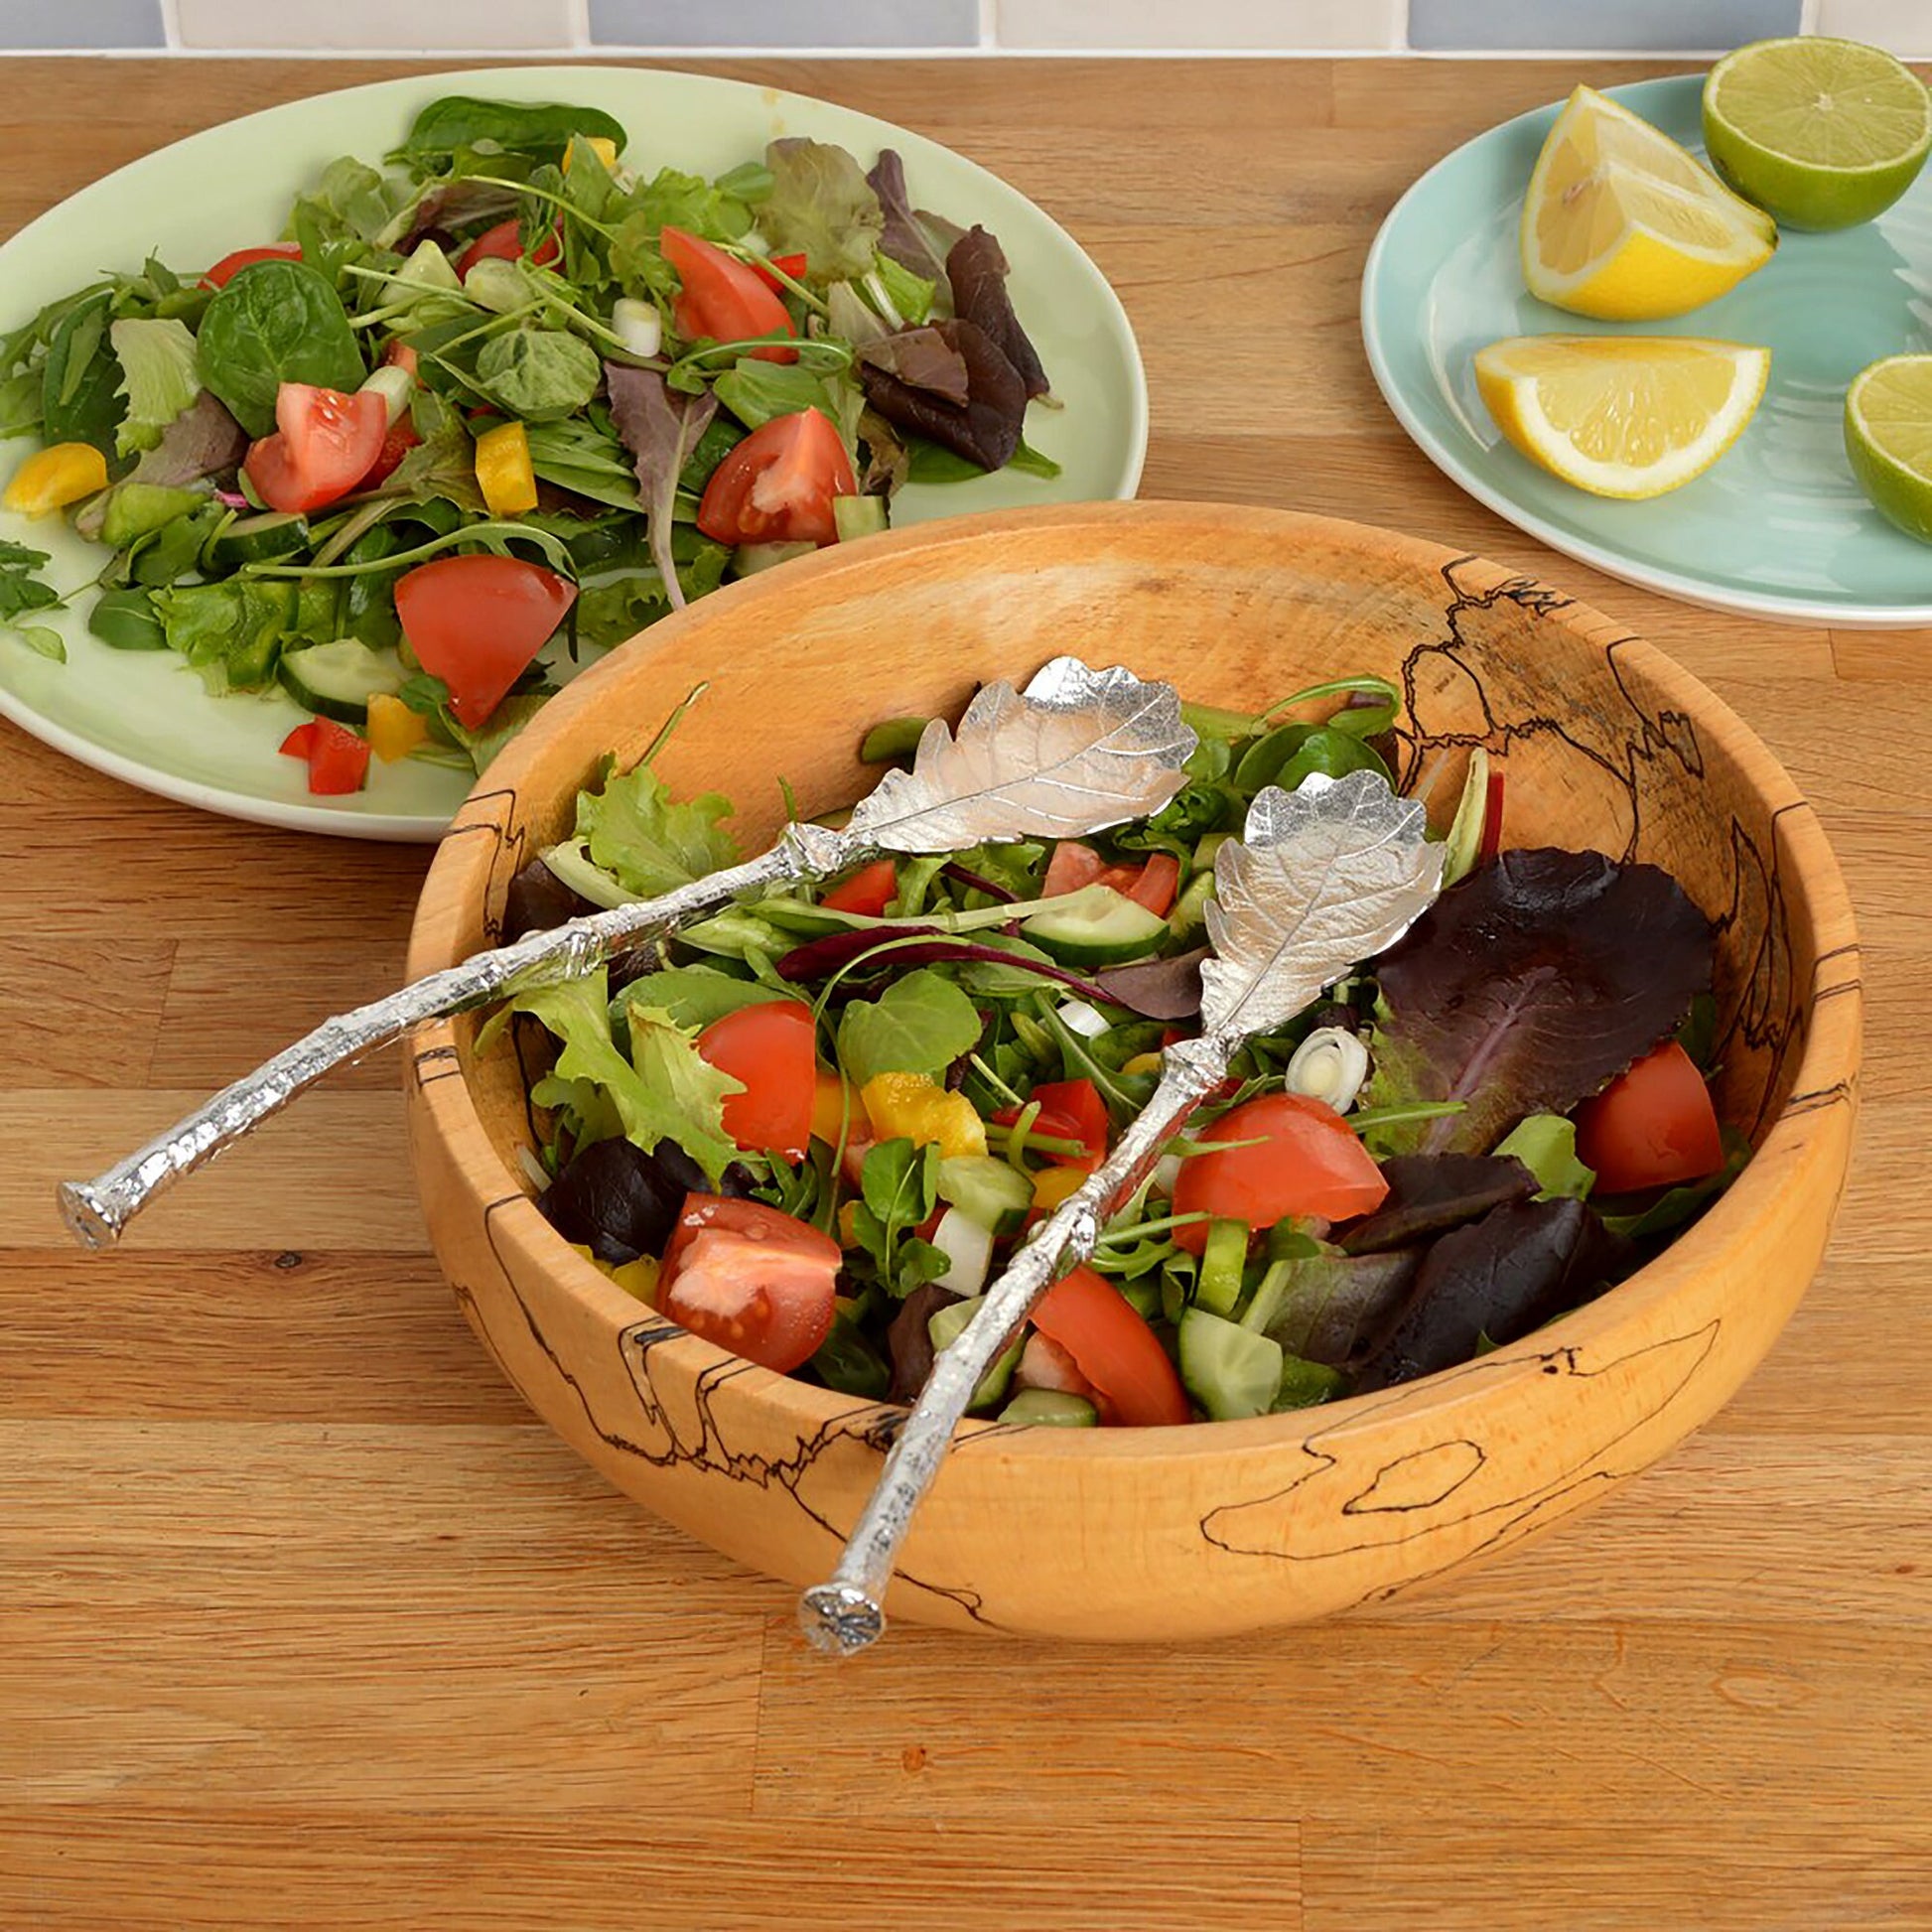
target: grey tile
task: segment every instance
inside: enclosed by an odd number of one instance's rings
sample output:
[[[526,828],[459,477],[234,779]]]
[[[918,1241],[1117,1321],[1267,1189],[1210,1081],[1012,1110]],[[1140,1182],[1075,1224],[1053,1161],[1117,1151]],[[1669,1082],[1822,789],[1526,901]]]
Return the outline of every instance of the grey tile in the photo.
[[[1757,39],[1798,33],[1802,0],[1411,0],[1409,41],[1417,50],[1565,50],[1656,52],[1704,52],[1725,50]]]
[[[84,0],[84,4],[60,6],[45,0],[0,0],[0,50],[69,50],[161,48],[167,43],[159,0]]]
[[[979,0],[590,0],[591,36],[597,44],[653,47],[954,47],[978,45]]]

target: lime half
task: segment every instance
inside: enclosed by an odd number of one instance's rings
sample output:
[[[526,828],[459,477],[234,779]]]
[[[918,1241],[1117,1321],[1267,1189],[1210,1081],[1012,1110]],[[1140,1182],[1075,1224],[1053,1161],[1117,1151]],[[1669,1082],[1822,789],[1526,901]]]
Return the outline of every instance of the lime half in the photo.
[[[1845,418],[1846,447],[1853,471],[1875,506],[1895,525],[1918,539],[1932,543],[1932,354],[1901,354],[1873,362],[1855,379],[1847,395]]]
[[[1850,41],[1809,36],[1756,42],[1726,56],[1711,69],[1703,93],[1703,127],[1708,154],[1721,177],[1738,193],[1794,228],[1828,230],[1863,223],[1893,204],[1913,184],[1932,145],[1932,102],[1924,85],[1893,56]]]

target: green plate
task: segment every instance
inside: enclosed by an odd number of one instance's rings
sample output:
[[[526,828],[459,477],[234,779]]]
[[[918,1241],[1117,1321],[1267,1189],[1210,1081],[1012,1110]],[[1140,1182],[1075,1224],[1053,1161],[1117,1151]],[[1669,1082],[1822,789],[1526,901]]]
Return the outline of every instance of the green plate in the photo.
[[[1842,445],[1842,400],[1853,376],[1881,355],[1932,348],[1932,169],[1876,222],[1832,234],[1785,233],[1771,262],[1725,297],[1683,318],[1643,325],[1602,324],[1566,314],[1529,297],[1522,284],[1516,240],[1524,189],[1560,102],[1507,123],[1464,145],[1425,175],[1392,210],[1376,239],[1363,277],[1362,326],[1373,372],[1392,410],[1425,453],[1470,494],[1549,546],[1624,580],[1692,603],[1738,614],[1840,627],[1932,625],[1932,549],[1898,532],[1871,508],[1851,474]],[[1635,503],[1596,498],[1548,476],[1504,442],[1477,396],[1471,364],[1475,350],[1500,338],[1560,332],[1702,336],[1769,346],[1773,357],[1766,395],[1742,438],[1709,473],[1665,496]],[[1611,88],[1614,97],[1700,155],[1701,74]]]
[[[378,162],[426,102],[448,92],[582,103],[608,109],[631,131],[630,165],[714,174],[760,155],[767,140],[789,133],[844,144],[869,168],[882,147],[898,150],[915,203],[996,232],[1012,265],[1011,292],[1063,408],[1033,407],[1027,441],[1062,466],[1052,483],[1009,472],[954,483],[907,486],[894,504],[897,523],[1036,503],[1132,497],[1139,483],[1147,439],[1147,395],[1141,360],[1125,312],[1097,268],[1064,230],[1015,189],[941,145],[876,118],[801,95],[714,77],[633,68],[573,66],[421,75],[311,97],[221,125],[160,150],[92,184],[0,245],[0,331],[109,268],[136,270],[151,250],[183,274],[279,233],[294,196],[344,153]],[[307,716],[284,696],[212,698],[173,652],[116,653],[84,631],[86,600],[60,620],[69,661],[58,665],[0,633],[0,713],[59,750],[128,782],[205,809],[278,826],[387,840],[435,840],[472,786],[465,774],[412,760],[372,765],[366,789],[346,799],[312,798],[301,761],[277,754],[282,737]],[[0,534],[55,553],[48,579],[62,588],[92,580],[106,556],[52,518],[38,523],[0,512]],[[0,479],[39,446],[27,439],[0,447]]]

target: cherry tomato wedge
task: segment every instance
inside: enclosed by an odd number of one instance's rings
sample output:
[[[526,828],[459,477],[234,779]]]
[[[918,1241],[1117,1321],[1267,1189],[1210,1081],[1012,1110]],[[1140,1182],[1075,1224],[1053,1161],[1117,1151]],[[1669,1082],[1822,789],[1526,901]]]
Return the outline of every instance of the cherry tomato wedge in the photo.
[[[1085,1078],[1035,1085],[1030,1098],[1040,1106],[1029,1134],[1079,1143],[1086,1151],[1081,1155],[1048,1154],[1046,1158],[1056,1164],[1085,1168],[1091,1173],[1105,1157],[1109,1124],[1105,1104],[1093,1082]],[[1021,1107],[1004,1108],[992,1116],[995,1125],[1012,1126],[1020,1119]]]
[[[1125,889],[1126,896],[1159,916],[1165,917],[1173,907],[1176,895],[1179,876],[1179,862],[1169,853],[1154,853],[1149,856],[1133,884]]]
[[[285,755],[304,758],[309,763],[308,789],[314,795],[344,795],[362,788],[371,756],[368,742],[342,724],[319,717],[293,729],[278,748]]]
[[[1088,885],[1103,882],[1109,868],[1096,850],[1082,841],[1062,840],[1055,844],[1042,884],[1042,896],[1052,897],[1077,891]]]
[[[479,262],[489,257],[514,261],[524,256],[517,219],[510,218],[485,230],[471,242],[456,264],[460,280]],[[554,228],[528,256],[534,265],[541,267],[553,266],[562,256],[561,232]]]
[[[696,524],[705,535],[724,543],[808,541],[823,545],[837,540],[833,498],[858,493],[851,462],[835,425],[816,407],[772,418],[731,449],[712,475],[700,503]]]
[[[422,666],[450,687],[452,715],[467,728],[481,726],[490,715],[568,612],[576,596],[576,588],[558,575],[519,559],[483,554],[439,558],[410,570],[398,582],[393,595],[402,629]]]
[[[660,250],[678,273],[682,289],[674,304],[674,321],[678,334],[686,339],[726,342],[796,332],[789,315],[771,283],[752,267],[700,237],[668,224],[660,230]],[[771,345],[750,351],[756,358],[788,363],[796,360],[796,349]]]
[[[821,896],[819,903],[828,908],[871,916],[880,916],[897,894],[897,878],[896,863],[888,858],[868,865]]]
[[[254,443],[242,467],[260,498],[273,510],[302,513],[323,507],[354,488],[377,460],[388,432],[387,407],[381,395],[364,390],[351,394],[306,384],[283,382],[277,392],[275,433]]]
[[[785,1000],[750,1005],[718,1019],[699,1034],[696,1050],[706,1062],[740,1082],[744,1091],[725,1097],[722,1110],[724,1132],[742,1149],[775,1154],[790,1162],[802,1161],[810,1138],[817,1081],[815,1031],[810,1010],[800,1002]]]
[[[779,276],[789,277],[793,281],[803,280],[808,264],[808,256],[804,251],[770,256],[748,264],[774,292],[783,293],[786,286]]]
[[[1725,1151],[1710,1089],[1695,1063],[1678,1042],[1672,1039],[1645,1056],[1576,1112],[1578,1157],[1596,1173],[1599,1191],[1624,1192],[1704,1178],[1723,1168]]]
[[[782,1374],[810,1360],[831,1329],[840,1250],[832,1238],[766,1204],[697,1193],[689,1194],[662,1262],[657,1307],[685,1327],[724,1348]]]
[[[220,290],[242,268],[267,260],[302,260],[299,244],[290,241],[234,250],[219,260],[204,274],[201,286]]]
[[[1389,1189],[1385,1177],[1341,1116],[1323,1103],[1296,1093],[1262,1095],[1229,1111],[1193,1137],[1218,1143],[1253,1141],[1259,1144],[1190,1156],[1181,1163],[1172,1203],[1176,1214],[1198,1213],[1241,1220],[1252,1229],[1266,1228],[1288,1216],[1312,1215],[1336,1221],[1367,1213],[1380,1204]],[[1198,1255],[1205,1245],[1206,1223],[1193,1222],[1173,1230],[1176,1244]]]
[[[1094,848],[1081,841],[1062,840],[1055,845],[1041,888],[1043,897],[1071,893],[1093,884],[1104,884],[1164,917],[1172,909],[1178,883],[1179,863],[1170,854],[1153,854],[1143,865],[1108,864]]]
[[[1103,1423],[1133,1427],[1186,1424],[1190,1418],[1188,1400],[1175,1369],[1149,1325],[1111,1285],[1092,1270],[1082,1265],[1052,1286],[1036,1306],[1031,1318],[1037,1329],[1071,1357],[1081,1376],[1094,1387]]]
[[[410,450],[419,446],[421,441],[408,414],[404,412],[387,430],[375,460],[357,485],[361,488],[374,488],[392,474]]]

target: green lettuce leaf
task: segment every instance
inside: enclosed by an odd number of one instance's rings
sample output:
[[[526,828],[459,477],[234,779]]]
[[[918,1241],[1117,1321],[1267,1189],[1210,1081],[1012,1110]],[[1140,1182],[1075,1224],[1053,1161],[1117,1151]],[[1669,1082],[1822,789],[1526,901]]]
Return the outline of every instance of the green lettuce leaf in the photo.
[[[625,889],[641,897],[656,897],[739,861],[736,843],[721,823],[733,814],[732,802],[721,793],[707,793],[686,801],[673,801],[664,783],[643,763],[625,774],[611,774],[599,790],[578,793],[576,833],[586,842],[592,861],[618,879]]]
[[[120,392],[126,398],[126,412],[117,431],[117,449],[122,456],[157,448],[164,430],[191,407],[202,391],[195,337],[181,320],[115,320],[110,329],[111,345],[123,371]]]
[[[1526,1117],[1495,1147],[1497,1157],[1513,1156],[1532,1172],[1539,1189],[1536,1199],[1587,1198],[1596,1174],[1576,1156],[1576,1124],[1563,1116],[1539,1114]]]
[[[841,147],[790,136],[767,144],[766,163],[772,177],[771,193],[759,212],[759,227],[773,254],[806,253],[808,277],[821,283],[864,277],[872,269],[886,221],[878,196],[852,156]]]

